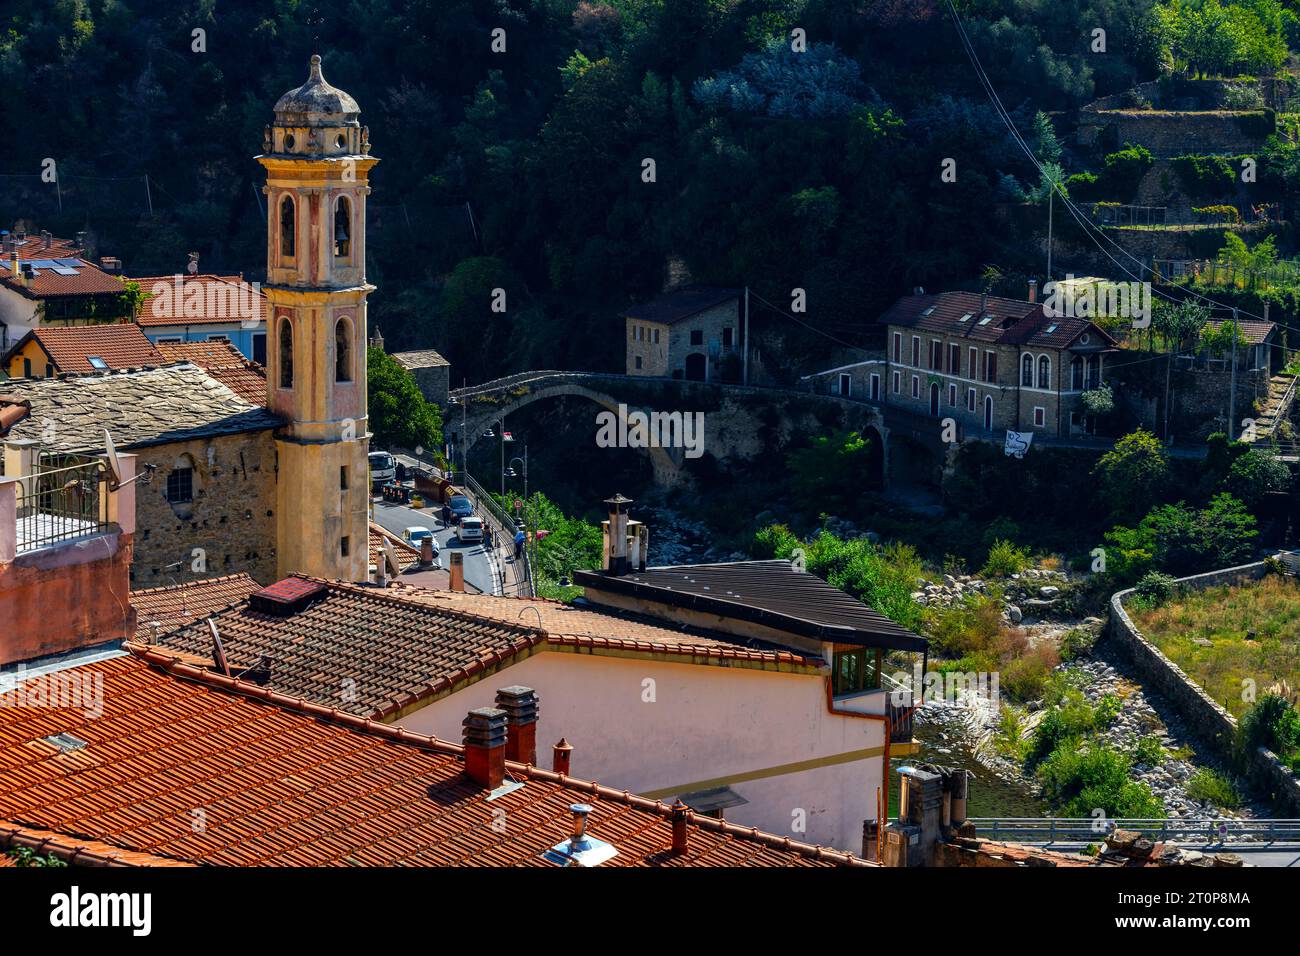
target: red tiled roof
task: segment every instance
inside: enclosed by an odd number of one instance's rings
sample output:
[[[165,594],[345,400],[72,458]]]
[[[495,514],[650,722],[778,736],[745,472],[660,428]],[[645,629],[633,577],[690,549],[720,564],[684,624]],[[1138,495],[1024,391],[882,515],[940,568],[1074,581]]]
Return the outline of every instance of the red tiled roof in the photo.
[[[15,276],[9,264],[0,262],[0,282],[30,299],[36,299],[121,293],[125,291],[123,281],[78,258],[58,256],[67,259],[74,271],[73,275],[62,275],[50,268],[38,268],[32,278],[26,279]],[[38,260],[55,256],[37,256],[31,257]]]
[[[387,538],[396,553],[400,568],[403,571],[418,564],[420,553],[418,549],[414,548],[400,538],[388,532],[374,522],[370,522],[368,530],[368,552],[369,562],[378,567],[384,558],[383,541]]]
[[[265,406],[267,401],[265,368],[245,358],[230,342],[218,340],[200,342],[156,343],[157,350],[169,361],[176,362],[188,361],[202,368],[211,376],[221,382],[246,401]]]
[[[1100,344],[1115,345],[1113,338],[1087,319],[1066,316],[1052,317],[1045,314],[1042,303],[988,296],[986,300],[978,293],[960,291],[902,297],[881,316],[879,324],[955,336],[978,342],[1062,349],[1068,346],[1085,331],[1095,331]],[[990,321],[980,324],[985,316],[991,316]],[[923,346],[923,354],[928,354],[928,346]]]
[[[268,315],[267,297],[259,290],[253,297],[251,283],[246,282],[241,275],[200,275],[133,277],[125,281],[138,282],[142,291],[153,294],[141,307],[137,320],[142,327],[253,322],[264,321]],[[181,283],[181,296],[175,295],[177,277]],[[191,291],[196,285],[204,291],[202,297]],[[251,316],[243,314],[242,307],[250,305]]]
[[[1256,320],[1239,320],[1238,325],[1241,333],[1247,343],[1253,345],[1263,344],[1267,340],[1277,327],[1275,323]],[[1216,331],[1224,324],[1231,324],[1230,320],[1218,319],[1211,319],[1206,322],[1207,326]]]
[[[244,572],[202,579],[182,584],[131,591],[130,603],[137,613],[137,639],[149,644],[158,634],[169,632],[243,600],[262,586]]]
[[[266,685],[278,692],[320,703],[362,716],[387,717],[448,688],[451,683],[542,643],[545,634],[522,623],[506,623],[442,607],[433,607],[378,588],[324,580],[324,595],[293,615],[283,616],[262,612],[245,600],[213,615],[232,674],[260,667],[264,657],[271,659]],[[208,624],[197,620],[149,641],[161,651],[178,651],[192,657],[211,656],[212,640]],[[340,695],[345,678],[352,682],[346,699]],[[315,582],[319,580],[300,575],[286,580]]]
[[[103,360],[108,369],[117,370],[158,366],[165,362],[163,354],[156,348],[136,325],[128,323],[70,327],[43,327],[32,330],[16,343],[5,357],[6,361],[33,338],[50,358],[57,372],[95,374],[107,370],[95,368],[89,361],[89,357],[95,356]]]
[[[81,839],[50,831],[20,826],[0,819],[0,867],[15,867],[20,864],[9,852],[26,847],[42,858],[51,855],[73,866],[96,867],[188,867],[191,863],[121,849],[98,841]]]
[[[679,655],[686,663],[748,663],[754,666],[823,668],[823,660],[784,650],[749,647],[744,642],[683,633],[616,615],[573,610],[553,602],[513,600],[395,584],[387,589],[297,576],[291,580],[317,581],[326,587],[325,596],[287,618],[261,612],[243,600],[213,614],[232,673],[263,669],[264,657],[271,660],[266,687],[355,714],[383,719],[410,711],[550,645]],[[159,653],[175,652],[190,660],[211,660],[212,640],[208,627],[195,615],[191,623],[173,629],[142,632]],[[544,623],[536,628],[525,608],[536,608]],[[351,681],[348,700],[339,696],[344,680]],[[142,624],[147,615],[137,606]]]
[[[13,239],[10,251],[4,255],[4,259],[9,260],[15,251],[20,261],[61,258],[77,258],[83,255],[84,250],[72,240],[51,237],[50,246],[46,246],[42,237],[38,234],[26,234],[23,240]]]
[[[749,642],[730,635],[706,633],[693,629],[676,628],[638,616],[610,610],[581,608],[551,600],[504,597],[443,591],[417,591],[409,589],[402,592],[412,600],[461,609],[474,614],[509,622],[539,622],[547,636],[547,643],[577,646],[631,649],[650,649],[687,655],[701,659],[736,660],[821,667],[825,663],[819,656],[807,655],[755,641]]]
[[[103,680],[103,713],[91,716],[83,708],[0,708],[0,819],[102,842],[116,848],[182,861],[229,866],[422,865],[445,866],[552,866],[541,855],[570,834],[571,803],[591,804],[587,833],[612,844],[619,853],[603,866],[871,865],[855,857],[692,815],[687,852],[673,856],[667,805],[512,762],[506,764],[508,776],[524,785],[492,799],[464,773],[463,747],[293,699],[128,645],[133,654],[78,667]],[[64,732],[85,741],[85,747],[65,753],[41,739]]]

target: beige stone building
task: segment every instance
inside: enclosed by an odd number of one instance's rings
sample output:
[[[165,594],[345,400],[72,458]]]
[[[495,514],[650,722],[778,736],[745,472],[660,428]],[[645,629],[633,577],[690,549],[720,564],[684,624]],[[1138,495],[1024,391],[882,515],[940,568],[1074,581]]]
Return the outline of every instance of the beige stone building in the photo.
[[[626,331],[626,374],[631,375],[665,377],[698,381],[709,381],[725,378],[739,380],[742,342],[741,290],[688,285],[623,312]]]
[[[1061,438],[1087,433],[1088,425],[1080,395],[1104,383],[1106,355],[1117,347],[1114,339],[1092,322],[1082,318],[1047,316],[1041,303],[960,292],[901,297],[879,320],[887,329],[885,361],[873,363],[866,375],[868,393],[882,395],[884,403],[936,418],[954,417],[965,432],[998,433],[1011,430]]]

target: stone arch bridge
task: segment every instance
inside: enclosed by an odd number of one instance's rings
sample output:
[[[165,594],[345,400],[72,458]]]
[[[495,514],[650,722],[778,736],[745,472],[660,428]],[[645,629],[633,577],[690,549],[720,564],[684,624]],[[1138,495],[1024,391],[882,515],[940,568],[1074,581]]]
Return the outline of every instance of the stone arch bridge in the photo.
[[[727,402],[740,408],[764,406],[777,409],[793,406],[838,420],[842,427],[875,431],[883,452],[878,480],[897,480],[919,460],[924,468],[942,469],[946,460],[940,420],[920,416],[878,403],[801,390],[604,373],[547,370],[521,373],[448,392],[451,404],[445,415],[444,430],[457,453],[470,451],[496,423],[532,403],[563,396],[579,396],[617,415],[620,404],[631,412],[686,412]],[[647,447],[657,485],[670,486],[679,482],[690,461],[680,447]],[[706,434],[705,451],[720,460],[753,458],[740,443],[726,440],[727,413],[717,412],[724,419]]]

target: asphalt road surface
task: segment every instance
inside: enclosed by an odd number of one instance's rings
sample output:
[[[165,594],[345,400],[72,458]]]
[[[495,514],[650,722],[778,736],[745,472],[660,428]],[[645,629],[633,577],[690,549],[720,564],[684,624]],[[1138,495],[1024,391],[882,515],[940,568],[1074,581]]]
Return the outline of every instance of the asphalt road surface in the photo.
[[[486,594],[500,594],[500,581],[483,543],[462,544],[457,537],[455,526],[449,529],[443,527],[440,518],[440,508],[431,506],[418,510],[376,498],[373,504],[374,521],[385,529],[401,537],[405,528],[412,526],[428,527],[433,533],[440,549],[439,566],[445,569],[449,566],[448,551],[458,550],[464,553],[464,569],[466,581]]]

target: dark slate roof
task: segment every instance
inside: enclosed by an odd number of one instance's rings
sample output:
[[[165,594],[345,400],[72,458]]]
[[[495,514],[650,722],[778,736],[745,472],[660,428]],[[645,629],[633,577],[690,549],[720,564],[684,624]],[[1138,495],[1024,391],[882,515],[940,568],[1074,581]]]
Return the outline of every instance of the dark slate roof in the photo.
[[[760,624],[817,640],[923,652],[929,642],[815,575],[794,570],[789,561],[771,560],[728,563],[657,567],[620,576],[594,571],[575,571],[574,584],[629,595]]]
[[[46,420],[54,424],[53,441],[41,442],[46,451],[87,453],[101,451],[104,443],[103,430],[109,429],[119,450],[276,428],[284,421],[265,408],[251,404],[199,368],[189,363],[161,368],[93,376],[37,380],[12,380],[5,383],[4,403],[29,402],[32,411],[3,437],[41,439]]]
[[[1115,345],[1114,339],[1087,319],[1045,315],[1042,303],[991,296],[985,298],[975,292],[946,292],[937,294],[906,296],[899,299],[880,317],[879,324],[942,334],[984,343],[1062,349],[1068,347],[1084,332],[1094,333],[1100,345]]]
[[[636,305],[622,313],[623,317],[665,324],[674,324],[713,307],[739,297],[743,290],[692,285],[664,294],[649,302]]]
[[[391,357],[406,369],[411,370],[432,367],[448,366],[449,362],[437,352],[431,349],[392,353]]]

